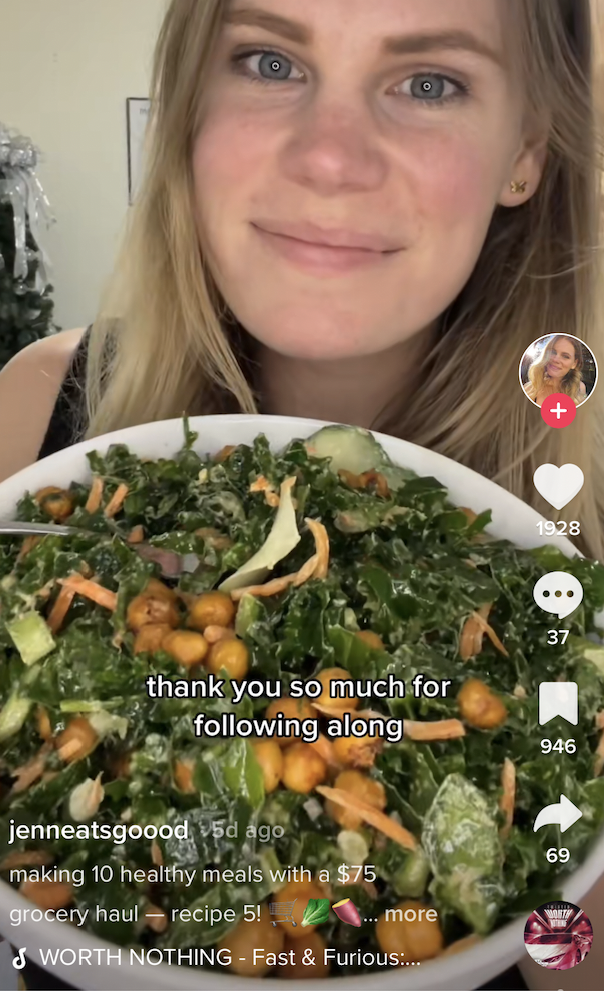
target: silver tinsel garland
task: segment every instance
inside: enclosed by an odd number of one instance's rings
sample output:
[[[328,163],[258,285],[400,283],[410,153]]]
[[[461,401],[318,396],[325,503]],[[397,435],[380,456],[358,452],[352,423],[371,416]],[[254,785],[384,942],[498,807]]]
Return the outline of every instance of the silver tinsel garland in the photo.
[[[11,204],[14,218],[15,255],[14,278],[19,283],[24,283],[28,275],[28,259],[31,260],[31,252],[26,243],[28,226],[37,247],[36,255],[38,262],[35,281],[35,289],[42,294],[51,281],[51,262],[42,244],[41,229],[42,223],[47,229],[55,220],[47,198],[36,174],[39,152],[30,139],[19,135],[0,124],[0,201],[7,201]],[[0,270],[5,266],[0,247]]]

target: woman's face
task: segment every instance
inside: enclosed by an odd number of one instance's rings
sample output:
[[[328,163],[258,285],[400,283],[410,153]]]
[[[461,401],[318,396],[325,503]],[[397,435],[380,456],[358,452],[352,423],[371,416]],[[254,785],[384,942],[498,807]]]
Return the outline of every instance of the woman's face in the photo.
[[[378,353],[430,326],[458,295],[474,269],[497,203],[511,208],[530,196],[539,181],[541,151],[529,149],[523,130],[523,96],[510,45],[507,0],[288,0],[232,0],[213,58],[202,127],[195,142],[193,161],[199,231],[220,290],[236,317],[256,339],[281,354],[306,359],[334,359]],[[528,181],[526,196],[512,195],[509,184],[513,179]]]
[[[548,350],[549,358],[546,368],[547,374],[554,379],[562,379],[573,369],[577,366],[577,359],[574,344],[571,339],[564,337],[560,337],[555,342]]]

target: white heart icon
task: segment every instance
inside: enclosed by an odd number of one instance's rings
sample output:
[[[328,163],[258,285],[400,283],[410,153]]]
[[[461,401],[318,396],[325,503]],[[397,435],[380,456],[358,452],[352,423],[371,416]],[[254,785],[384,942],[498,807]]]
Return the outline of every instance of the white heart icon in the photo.
[[[579,467],[573,464],[567,464],[561,467],[550,464],[544,464],[535,471],[533,478],[536,489],[548,503],[558,510],[564,508],[578,493],[584,485],[584,474]]]

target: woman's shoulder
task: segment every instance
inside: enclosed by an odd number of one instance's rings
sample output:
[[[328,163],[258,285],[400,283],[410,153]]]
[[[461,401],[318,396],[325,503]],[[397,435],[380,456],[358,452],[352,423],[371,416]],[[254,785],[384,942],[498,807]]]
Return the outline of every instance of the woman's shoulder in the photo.
[[[78,328],[73,330],[63,331],[35,342],[18,352],[0,372],[0,424],[10,424],[10,431],[3,431],[0,440],[0,480],[10,476],[36,460],[58,397],[75,355],[86,333],[86,328]]]

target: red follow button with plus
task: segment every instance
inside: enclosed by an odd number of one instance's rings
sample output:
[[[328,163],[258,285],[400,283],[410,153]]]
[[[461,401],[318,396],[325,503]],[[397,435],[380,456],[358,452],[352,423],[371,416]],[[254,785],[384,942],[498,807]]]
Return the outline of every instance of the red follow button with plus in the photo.
[[[576,416],[577,408],[573,400],[567,395],[560,393],[549,396],[541,406],[541,415],[545,422],[550,426],[556,428],[562,428],[572,423]]]

